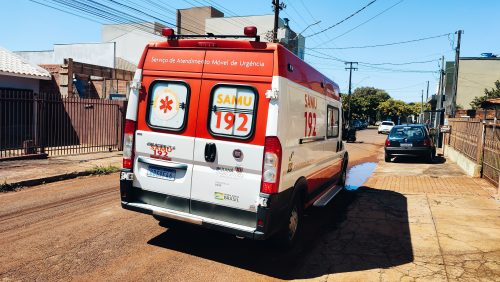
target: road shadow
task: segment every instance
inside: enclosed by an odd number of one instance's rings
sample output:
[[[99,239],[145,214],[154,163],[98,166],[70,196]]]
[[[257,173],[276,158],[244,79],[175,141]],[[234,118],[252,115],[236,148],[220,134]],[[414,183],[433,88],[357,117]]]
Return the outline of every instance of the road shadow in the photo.
[[[273,245],[272,241],[257,241],[237,239],[233,236],[192,226],[176,226],[149,240],[148,244],[181,252],[280,279],[302,279],[319,277],[326,274],[392,267],[413,261],[412,247],[409,229],[406,197],[396,192],[379,190],[363,187],[354,192],[343,192],[326,207],[309,209],[305,216],[303,239],[293,250],[281,251]]]
[[[423,157],[412,157],[398,156],[393,159],[393,162],[398,163],[417,163],[436,164],[442,164],[446,163],[446,158],[442,156],[435,156],[432,162],[431,163],[427,161],[427,159]]]

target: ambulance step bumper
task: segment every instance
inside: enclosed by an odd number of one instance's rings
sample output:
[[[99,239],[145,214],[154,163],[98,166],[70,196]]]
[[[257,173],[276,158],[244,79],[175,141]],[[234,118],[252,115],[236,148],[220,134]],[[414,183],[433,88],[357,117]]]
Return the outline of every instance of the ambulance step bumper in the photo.
[[[255,239],[259,239],[265,235],[251,227],[231,223],[213,219],[182,212],[167,209],[143,203],[133,203],[122,201],[122,206],[123,208],[139,212],[184,222],[192,224],[199,225],[212,229],[230,233],[239,236]]]
[[[341,187],[343,186],[335,185],[331,187],[322,195],[322,196],[313,203],[313,206],[318,207],[323,207],[327,205],[343,188]]]

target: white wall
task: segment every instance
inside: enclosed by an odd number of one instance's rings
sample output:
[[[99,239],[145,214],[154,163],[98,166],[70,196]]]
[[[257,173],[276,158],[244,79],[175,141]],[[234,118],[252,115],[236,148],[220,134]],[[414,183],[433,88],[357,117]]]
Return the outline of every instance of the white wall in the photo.
[[[114,68],[115,47],[113,43],[83,43],[81,44],[58,44],[54,45],[54,59],[57,64],[63,64],[65,58],[73,58],[73,61],[90,64]]]
[[[0,75],[0,88],[26,89],[34,91],[36,93],[38,93],[39,89],[39,81],[38,79],[10,76]]]
[[[46,51],[18,51],[14,52],[15,54],[20,56],[22,57],[32,64],[38,65],[43,64],[56,64],[55,60],[54,59],[54,52],[53,50],[50,50]]]
[[[135,27],[128,25],[102,25],[102,42],[108,42],[106,43],[115,42],[116,44],[116,56],[124,59],[137,65],[145,47],[149,42],[166,41],[166,38],[162,36],[153,34],[154,33],[158,34],[160,26],[152,26],[148,33]]]
[[[14,53],[28,60],[30,63],[38,65],[43,64],[63,64],[65,58],[73,58],[74,61],[114,68],[115,48],[115,43],[79,43],[77,44],[54,44],[54,51],[18,51]]]

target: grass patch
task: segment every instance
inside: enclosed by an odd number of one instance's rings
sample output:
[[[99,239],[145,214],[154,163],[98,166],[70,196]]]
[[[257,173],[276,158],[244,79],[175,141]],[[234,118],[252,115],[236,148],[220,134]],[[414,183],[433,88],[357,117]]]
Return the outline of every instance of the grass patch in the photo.
[[[108,166],[96,166],[86,171],[92,175],[105,175],[120,171],[120,169],[119,168],[115,166],[110,165]]]

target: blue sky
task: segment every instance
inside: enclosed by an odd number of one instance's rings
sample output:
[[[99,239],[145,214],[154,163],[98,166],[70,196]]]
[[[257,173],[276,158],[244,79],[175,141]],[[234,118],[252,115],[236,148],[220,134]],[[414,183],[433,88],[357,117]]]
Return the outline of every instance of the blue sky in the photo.
[[[455,42],[454,32],[459,29],[463,29],[461,56],[478,56],[485,51],[500,55],[500,23],[499,19],[500,1],[494,0],[473,1],[469,0],[378,0],[350,19],[321,34],[306,38],[306,48],[331,48],[373,45],[410,40],[444,34],[452,33],[451,37],[445,37],[408,44],[385,47],[358,49],[305,49],[308,54],[324,57],[321,53],[347,61],[357,61],[371,64],[388,63],[397,64],[411,62],[433,61],[426,63],[403,65],[358,65],[358,71],[353,72],[353,87],[372,86],[387,90],[392,97],[409,102],[420,101],[420,93],[426,86],[426,81],[430,81],[430,94],[435,90],[438,77],[438,73],[424,73],[402,72],[398,70],[437,71],[439,58],[444,55],[446,60],[454,60],[454,52],[451,45]],[[99,42],[101,24],[45,7],[27,0],[2,1],[3,15],[0,19],[0,46],[14,51],[23,50],[50,50],[55,43],[74,43]],[[316,21],[321,20],[320,24],[310,27],[303,35],[308,35],[332,25],[369,3],[372,0],[288,0],[286,9],[281,13],[281,17],[289,17],[291,28],[298,32]],[[214,2],[237,15],[259,15],[272,13],[270,0],[239,1],[229,0],[170,0],[162,2],[176,8],[186,8]],[[347,92],[348,80],[348,72],[342,62],[318,58],[306,54],[306,61],[336,81],[340,86],[342,92]],[[173,14],[168,14],[166,20],[173,21]],[[384,68],[389,70],[376,69],[372,67]],[[138,2],[135,0],[129,0],[125,2]],[[383,11],[394,5],[390,10]]]

